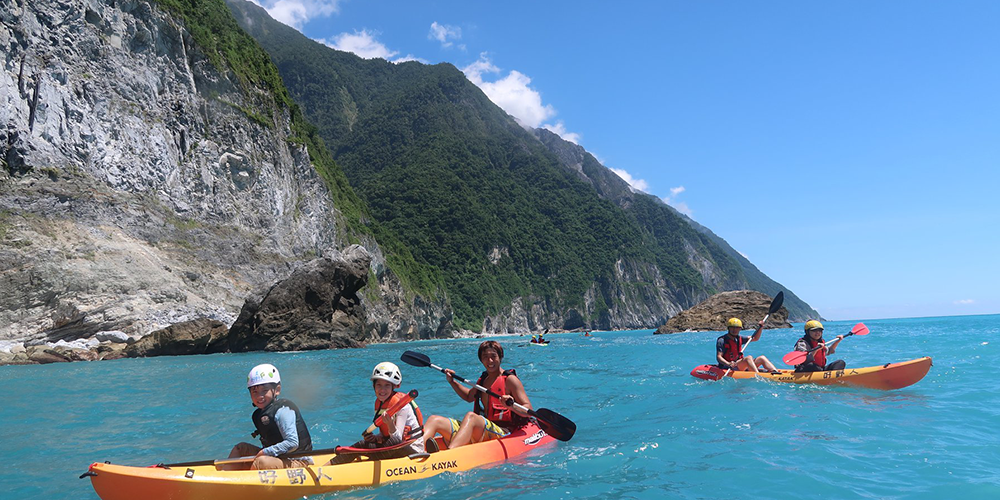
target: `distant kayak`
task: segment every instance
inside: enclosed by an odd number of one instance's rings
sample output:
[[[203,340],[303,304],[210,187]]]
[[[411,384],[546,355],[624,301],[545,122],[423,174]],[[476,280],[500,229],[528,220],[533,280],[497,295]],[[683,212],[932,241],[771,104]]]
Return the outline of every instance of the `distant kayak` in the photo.
[[[541,343],[533,342],[529,342],[529,345],[538,346],[548,346],[550,342],[548,341]]]
[[[384,483],[427,478],[443,472],[458,472],[505,460],[554,442],[553,438],[532,423],[503,438],[427,454],[415,454],[408,457],[380,460],[365,460],[337,465],[322,465],[330,460],[331,454],[314,456],[315,465],[303,468],[228,471],[216,469],[213,464],[137,467],[99,463],[91,464],[88,474],[97,493],[102,500],[192,500],[196,499],[231,500],[255,499],[268,500],[283,500],[300,499],[306,496],[362,487],[377,486]],[[439,447],[444,445],[438,437]]]
[[[806,372],[797,373],[792,370],[780,370],[775,374],[763,372],[759,373],[760,378],[776,382],[825,385],[842,384],[884,390],[898,389],[912,385],[924,378],[932,365],[931,357],[923,357],[913,360],[876,366],[832,371]],[[701,365],[692,370],[691,375],[697,378],[713,380],[726,376],[737,379],[753,379],[754,373],[747,371],[728,371],[713,365]]]

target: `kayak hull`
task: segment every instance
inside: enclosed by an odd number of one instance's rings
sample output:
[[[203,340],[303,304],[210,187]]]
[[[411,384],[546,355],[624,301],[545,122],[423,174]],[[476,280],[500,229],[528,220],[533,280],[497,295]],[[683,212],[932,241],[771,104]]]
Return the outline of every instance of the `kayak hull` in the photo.
[[[422,479],[446,472],[462,471],[505,460],[556,441],[533,424],[513,432],[505,438],[432,453],[393,459],[355,462],[337,465],[315,465],[303,468],[264,470],[222,471],[211,465],[164,467],[136,467],[94,462],[90,467],[92,486],[102,500],[185,500],[206,499],[221,500],[254,499],[283,500],[300,499],[306,496],[362,487],[376,486],[390,482]],[[335,455],[327,454],[313,457],[315,464],[325,464]]]
[[[933,363],[930,357],[924,357],[913,360],[863,368],[847,368],[843,370],[795,373],[791,370],[779,370],[779,373],[760,373],[759,378],[776,382],[824,385],[842,384],[884,390],[891,390],[903,388],[919,382],[928,372]],[[692,376],[705,379],[717,379],[726,376],[737,379],[754,379],[754,373],[746,371],[726,371],[712,365],[702,365],[692,370]]]

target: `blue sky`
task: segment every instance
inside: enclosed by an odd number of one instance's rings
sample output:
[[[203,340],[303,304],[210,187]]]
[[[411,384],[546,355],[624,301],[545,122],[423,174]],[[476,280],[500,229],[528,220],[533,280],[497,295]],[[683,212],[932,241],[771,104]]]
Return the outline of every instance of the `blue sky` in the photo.
[[[535,1],[476,2],[466,1],[256,0],[276,18],[333,47],[393,61],[451,62],[492,99],[526,126],[549,128],[580,144],[638,189],[658,196],[719,234],[760,268],[831,319],[850,319],[1000,313],[1000,210],[995,201],[1000,173],[1000,2],[849,1],[827,2],[664,1],[660,2]]]

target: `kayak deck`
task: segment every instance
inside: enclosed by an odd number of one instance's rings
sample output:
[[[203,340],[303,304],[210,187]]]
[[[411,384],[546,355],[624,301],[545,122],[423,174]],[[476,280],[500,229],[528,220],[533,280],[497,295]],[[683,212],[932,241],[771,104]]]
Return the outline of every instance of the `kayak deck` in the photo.
[[[931,357],[921,357],[913,360],[876,366],[830,371],[802,372],[797,373],[792,370],[780,370],[776,373],[760,372],[759,378],[776,382],[825,385],[842,384],[884,390],[891,390],[903,388],[919,382],[928,372],[933,363]],[[738,379],[754,379],[754,373],[747,371],[730,371],[726,376]],[[692,371],[693,376],[700,369],[705,374],[715,366],[703,365]]]
[[[99,497],[105,500],[121,500],[141,498],[145,500],[190,500],[208,498],[215,500],[244,499],[292,500],[311,495],[361,487],[377,486],[389,482],[422,479],[448,471],[457,472],[508,459],[555,441],[532,423],[504,438],[428,454],[417,454],[406,457],[382,460],[365,460],[336,465],[326,465],[334,454],[317,455],[312,458],[316,465],[302,468],[233,471],[217,470],[214,465],[180,466],[169,468],[162,466],[138,467],[101,463],[91,464],[88,474]]]

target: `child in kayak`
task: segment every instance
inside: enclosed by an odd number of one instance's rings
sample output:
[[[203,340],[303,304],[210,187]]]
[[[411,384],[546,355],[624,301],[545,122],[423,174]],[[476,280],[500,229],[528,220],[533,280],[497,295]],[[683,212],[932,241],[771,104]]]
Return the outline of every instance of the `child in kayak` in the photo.
[[[253,404],[257,409],[252,413],[252,420],[257,430],[251,435],[260,438],[262,448],[244,441],[234,446],[229,457],[255,456],[250,469],[272,469],[294,467],[302,467],[313,463],[308,457],[301,459],[290,459],[283,456],[291,452],[312,450],[311,436],[297,406],[289,400],[279,398],[281,390],[280,375],[275,366],[268,364],[261,364],[253,368],[248,375],[247,385]]]
[[[525,425],[529,422],[527,414],[513,408],[512,403],[516,402],[529,410],[533,408],[520,380],[513,369],[503,370],[500,365],[504,352],[502,346],[496,341],[488,340],[479,345],[478,356],[486,371],[482,373],[477,382],[481,386],[486,387],[502,397],[500,401],[473,388],[467,388],[453,379],[454,370],[445,369],[446,378],[454,390],[463,400],[474,403],[474,409],[466,414],[462,421],[436,415],[429,417],[424,428],[425,441],[429,444],[437,433],[441,435],[450,448],[504,437],[512,431]]]
[[[842,370],[846,368],[846,362],[839,360],[827,364],[827,355],[834,353],[839,342],[843,339],[845,335],[839,335],[827,346],[822,337],[824,329],[822,323],[816,320],[810,320],[804,325],[805,335],[796,342],[794,351],[808,352],[806,359],[803,363],[795,366],[795,372],[806,372],[836,370]]]
[[[398,448],[370,453],[364,456],[374,460],[405,457],[415,453],[424,453],[423,434],[423,418],[418,406],[412,400],[394,414],[383,419],[382,423],[378,426],[379,434],[365,434],[364,439],[355,443],[352,447],[374,449],[390,447],[412,440],[408,445]],[[406,394],[396,391],[401,386],[402,376],[399,367],[392,362],[382,362],[375,366],[370,377],[376,398],[374,404],[375,414],[373,420],[377,420],[387,409],[395,407],[400,400],[407,398]],[[357,456],[343,453],[330,460],[331,465],[352,462]]]
[[[717,338],[717,356],[718,368],[737,371],[751,371],[759,374],[758,366],[770,372],[777,372],[776,367],[764,356],[752,357],[743,354],[743,348],[748,342],[760,340],[764,322],[760,321],[756,330],[751,337],[739,336],[743,326],[741,319],[736,318],[730,318],[727,323],[728,333]]]

